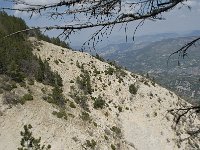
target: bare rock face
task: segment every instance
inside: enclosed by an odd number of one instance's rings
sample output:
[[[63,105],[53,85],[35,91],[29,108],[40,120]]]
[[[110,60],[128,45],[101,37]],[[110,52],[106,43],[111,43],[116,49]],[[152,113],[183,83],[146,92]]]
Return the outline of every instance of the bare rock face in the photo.
[[[32,38],[31,40],[35,48],[33,52],[35,55],[40,56],[42,60],[47,60],[52,70],[58,73],[62,77],[63,83],[63,94],[65,98],[65,104],[61,107],[51,103],[45,98],[52,94],[51,91],[53,87],[39,83],[35,81],[35,85],[28,85],[23,88],[19,85],[10,92],[19,96],[25,94],[29,91],[33,95],[33,100],[29,101],[22,105],[16,104],[9,107],[4,102],[4,91],[0,95],[0,150],[14,150],[20,147],[20,131],[22,131],[24,125],[29,124],[33,127],[31,131],[36,138],[41,137],[41,143],[46,145],[50,144],[52,150],[76,150],[85,149],[108,150],[173,150],[180,149],[185,150],[194,149],[198,149],[199,144],[198,133],[196,137],[193,132],[199,130],[199,121],[196,113],[191,111],[182,117],[177,121],[182,112],[175,109],[190,107],[192,106],[173,93],[145,78],[99,60],[92,56],[86,53],[77,52],[67,49],[42,41],[38,41]]]

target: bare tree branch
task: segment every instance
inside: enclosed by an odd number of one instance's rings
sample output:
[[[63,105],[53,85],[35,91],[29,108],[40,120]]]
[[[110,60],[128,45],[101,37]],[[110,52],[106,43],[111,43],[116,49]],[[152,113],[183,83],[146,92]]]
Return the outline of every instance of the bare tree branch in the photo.
[[[84,29],[95,28],[99,27],[100,28],[97,32],[93,34],[91,41],[96,40],[95,36],[102,35],[102,36],[106,34],[102,34],[104,31],[100,29],[102,28],[110,27],[114,28],[118,24],[126,24],[132,22],[141,21],[136,29],[147,19],[153,20],[160,19],[159,15],[172,9],[186,0],[137,0],[133,2],[129,2],[120,0],[64,0],[60,2],[56,3],[48,4],[39,4],[29,3],[22,0],[12,0],[13,3],[24,6],[21,8],[1,8],[1,10],[11,10],[30,13],[30,18],[34,14],[38,14],[42,15],[45,13],[52,19],[58,19],[59,16],[64,20],[72,14],[75,18],[68,21],[72,23],[61,25],[40,27],[40,29],[53,30],[61,30],[63,35],[67,38],[69,38],[71,34]],[[24,32],[35,29],[33,28],[24,30],[20,32]],[[83,15],[87,19],[83,20]],[[13,33],[14,34],[21,33],[19,32]],[[36,28],[39,29],[39,27]]]

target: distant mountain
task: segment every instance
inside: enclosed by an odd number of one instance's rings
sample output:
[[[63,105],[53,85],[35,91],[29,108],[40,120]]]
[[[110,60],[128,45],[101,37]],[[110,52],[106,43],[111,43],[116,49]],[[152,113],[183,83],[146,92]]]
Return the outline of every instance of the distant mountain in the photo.
[[[178,55],[175,55],[170,58],[168,66],[167,61],[170,54],[177,50],[186,43],[195,38],[193,37],[177,37],[149,43],[131,44],[130,43],[124,44],[124,43],[116,45],[109,45],[101,50],[100,49],[100,53],[104,58],[115,61],[119,64],[127,68],[132,71],[137,72],[144,74],[148,73],[155,78],[158,82],[164,86],[173,90],[178,93],[178,94],[188,98],[188,100],[198,100],[200,97],[200,89],[199,85],[200,71],[200,58],[199,60],[200,52],[200,46],[192,47],[189,51],[188,57],[181,61],[181,66],[178,66]],[[195,34],[193,33],[187,33],[190,34]]]

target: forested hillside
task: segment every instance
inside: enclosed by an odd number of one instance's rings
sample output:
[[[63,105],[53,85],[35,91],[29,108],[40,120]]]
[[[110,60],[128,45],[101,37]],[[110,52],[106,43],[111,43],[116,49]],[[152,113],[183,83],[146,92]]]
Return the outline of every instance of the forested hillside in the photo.
[[[65,47],[69,46],[63,42],[62,42],[57,38],[50,38],[47,36],[45,36],[39,31],[24,32],[17,34],[12,35],[5,38],[4,37],[8,35],[17,31],[23,30],[29,28],[26,24],[22,19],[14,17],[15,16],[10,16],[4,12],[0,12],[0,68],[0,74],[3,74],[9,76],[13,81],[18,82],[23,82],[25,78],[32,80],[36,79],[37,81],[42,82],[46,84],[55,85],[55,82],[59,77],[57,73],[53,73],[50,69],[48,62],[45,59],[44,63],[40,58],[33,55],[32,50],[33,46],[32,45],[28,39],[29,36],[34,36],[38,38],[40,40],[42,39],[46,41],[51,42],[64,47]]]

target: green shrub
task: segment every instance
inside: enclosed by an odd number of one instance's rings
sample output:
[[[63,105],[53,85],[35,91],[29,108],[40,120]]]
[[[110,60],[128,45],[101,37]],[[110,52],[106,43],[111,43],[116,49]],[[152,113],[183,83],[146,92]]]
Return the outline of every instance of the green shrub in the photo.
[[[37,138],[33,137],[33,135],[31,131],[32,127],[30,124],[28,125],[24,125],[24,131],[21,131],[20,133],[22,137],[21,141],[20,142],[21,146],[17,149],[20,150],[49,150],[51,149],[51,145],[46,145],[48,146],[42,145],[41,144],[41,138],[35,139]]]
[[[74,83],[74,81],[72,80],[70,80],[70,83]]]
[[[108,67],[106,71],[105,69],[105,74],[108,75],[113,75],[115,71],[115,69],[111,67],[109,67],[109,69]]]
[[[132,83],[129,87],[129,91],[130,93],[136,95],[134,94],[138,94],[137,93],[138,88],[133,84]]]
[[[108,140],[108,136],[104,135],[105,140]]]
[[[87,71],[83,71],[85,72],[79,76],[81,77],[77,77],[77,80],[76,80],[79,86],[79,88],[85,92],[85,94],[92,94],[93,91],[91,85],[90,80],[90,76],[88,72]]]
[[[26,87],[26,83],[24,82],[20,82],[19,84],[20,86],[25,88]]]
[[[72,102],[70,102],[70,107],[72,108],[76,108],[75,104]]]
[[[60,63],[66,63],[60,59],[58,59]]]
[[[76,62],[76,66],[79,68],[81,68],[80,64],[77,60]]]
[[[101,56],[96,53],[96,56],[94,56],[95,58],[103,62],[105,61]]]
[[[93,72],[95,76],[101,73],[100,72],[100,71],[97,70],[96,67],[95,67]]]
[[[94,126],[97,127],[97,123],[95,122],[93,122]]]
[[[20,104],[23,104],[21,105],[25,104],[26,101],[30,101],[33,100],[33,96],[29,93],[27,94],[25,94],[20,100]]]
[[[54,62],[57,66],[59,63],[59,61],[58,60],[54,60]]]
[[[66,100],[65,99],[63,94],[62,93],[63,91],[61,87],[57,86],[55,86],[52,90],[52,94],[49,96],[52,97],[48,99],[51,101],[48,101],[60,107],[65,107]]]
[[[57,73],[59,72],[55,72],[54,75],[55,80],[54,78],[55,82],[54,80],[55,83],[54,86],[58,86],[62,87],[63,85],[63,81],[59,74]]]
[[[112,150],[116,150],[116,147],[112,144],[111,143],[111,148]]]
[[[33,96],[29,93],[27,95],[26,93],[23,97],[24,100],[28,101],[33,100]]]
[[[115,132],[118,136],[119,135],[121,134],[121,129],[115,126],[114,125],[111,129],[111,131]]]
[[[80,93],[76,92],[70,95],[72,99],[74,99],[75,102],[79,105],[80,105],[80,107],[86,111],[90,112],[89,111],[89,107],[87,101],[88,101],[88,97]]]
[[[0,94],[3,94],[3,89],[0,88]]]
[[[118,111],[121,112],[122,112],[122,107],[120,106],[118,106]]]
[[[92,139],[91,141],[87,140],[86,141],[86,146],[92,148],[90,149],[94,149],[96,145],[96,141],[95,141]]]
[[[66,112],[63,110],[59,110],[59,112],[55,111],[54,111],[51,113],[59,118],[64,118],[66,121],[68,117],[67,116]]]
[[[80,118],[84,121],[90,121],[91,120],[90,115],[86,112],[82,112],[82,115],[81,113]]]
[[[95,109],[100,109],[98,108],[103,109],[105,105],[105,100],[103,100],[101,96],[97,96],[99,97],[95,100],[94,104],[93,104]]]

